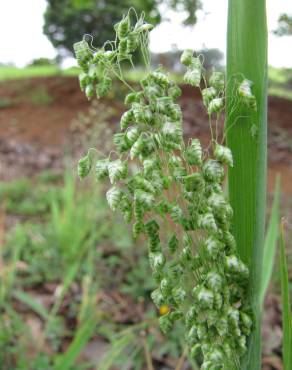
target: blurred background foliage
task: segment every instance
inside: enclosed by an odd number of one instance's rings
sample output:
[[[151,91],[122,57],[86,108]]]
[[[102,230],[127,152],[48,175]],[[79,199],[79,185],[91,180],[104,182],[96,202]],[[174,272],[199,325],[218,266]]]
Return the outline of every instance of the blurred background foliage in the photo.
[[[279,36],[281,36],[292,35],[292,15],[284,14],[282,14],[279,18],[278,23],[278,27],[275,31],[275,34]]]
[[[114,0],[47,0],[48,4],[45,14],[44,32],[55,47],[59,49],[60,54],[73,53],[73,43],[80,41],[81,35],[89,34],[93,36],[95,45],[101,45],[108,40],[114,39],[113,25],[117,23],[120,19],[122,14],[126,13],[130,7],[134,7],[138,14],[145,12],[145,19],[154,25],[160,23],[163,17],[159,10],[159,5],[162,3],[167,4],[170,8],[185,12],[186,15],[184,23],[189,25],[197,23],[196,12],[201,6],[200,1],[196,0],[122,0],[118,1]]]

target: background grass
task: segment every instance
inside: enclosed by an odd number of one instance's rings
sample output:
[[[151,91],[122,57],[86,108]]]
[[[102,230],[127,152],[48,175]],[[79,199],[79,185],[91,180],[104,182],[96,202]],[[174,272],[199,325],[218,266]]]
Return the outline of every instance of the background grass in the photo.
[[[11,66],[0,66],[0,81],[2,81],[14,79],[18,79],[38,77],[61,76],[77,76],[79,72],[77,68],[60,69],[58,66],[52,66],[30,66],[23,68],[19,68]]]
[[[160,333],[157,322],[157,311],[150,299],[150,293],[154,288],[146,251],[141,240],[138,249],[120,217],[109,212],[102,189],[89,182],[82,184],[67,173],[64,177],[48,171],[31,178],[23,178],[6,183],[0,182],[1,222],[0,221],[3,242],[0,249],[0,263],[6,267],[0,272],[0,307],[3,319],[0,323],[0,357],[1,369],[25,370],[30,363],[30,370],[49,370],[66,369],[75,370],[99,368],[99,364],[105,368],[110,368],[114,365],[121,369],[135,362],[135,369],[145,369],[146,363],[144,351],[145,346],[159,358],[165,356],[178,358],[183,350],[178,327],[167,340]],[[82,352],[90,340],[97,351],[100,346],[106,347],[98,360],[93,354],[91,359],[84,359]],[[13,225],[3,236],[3,217],[9,218]],[[42,298],[47,296],[47,287],[52,287],[51,299],[48,303]],[[145,330],[150,330],[145,338]],[[36,332],[35,325],[40,327]]]

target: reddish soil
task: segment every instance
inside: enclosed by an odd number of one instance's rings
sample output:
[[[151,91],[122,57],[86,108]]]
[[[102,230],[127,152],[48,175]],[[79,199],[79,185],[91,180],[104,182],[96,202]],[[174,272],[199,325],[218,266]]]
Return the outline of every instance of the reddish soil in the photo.
[[[48,151],[51,160],[56,159],[63,150],[70,134],[70,129],[72,121],[79,112],[86,111],[91,105],[80,91],[77,78],[67,77],[47,77],[5,82],[0,84],[0,133],[0,150],[1,162],[6,159],[6,154],[15,151],[19,154],[15,161],[21,161],[27,151],[34,157],[41,156],[44,150]],[[272,192],[275,176],[279,172],[282,176],[282,190],[284,194],[292,196],[292,102],[281,98],[271,97],[269,101],[269,174],[268,179],[270,193]],[[184,86],[181,101],[185,114],[185,131],[187,135],[197,135],[203,139],[207,137],[208,127],[202,105],[196,92]],[[121,107],[119,102],[111,100],[108,104],[115,105],[120,111]],[[44,160],[49,167],[50,160]],[[0,174],[1,179],[5,177],[2,172]]]
[[[20,142],[28,142],[32,144],[51,146],[61,145],[66,137],[72,120],[78,112],[86,109],[90,105],[84,96],[85,95],[80,93],[78,82],[75,78],[54,77],[56,78],[38,78],[21,81],[13,81],[0,84],[0,96],[11,101],[11,105],[0,111],[0,133],[1,139],[13,139]],[[32,102],[29,98],[33,92],[37,95],[40,89],[44,89],[53,101],[46,103],[39,102],[38,104]]]

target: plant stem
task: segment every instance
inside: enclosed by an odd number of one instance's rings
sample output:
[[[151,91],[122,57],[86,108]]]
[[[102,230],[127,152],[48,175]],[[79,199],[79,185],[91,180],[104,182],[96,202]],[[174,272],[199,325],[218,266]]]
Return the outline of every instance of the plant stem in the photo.
[[[229,172],[229,191],[230,201],[234,211],[234,234],[237,242],[239,254],[250,270],[250,296],[252,308],[255,316],[255,327],[248,344],[248,352],[243,361],[241,369],[258,370],[261,366],[260,312],[259,295],[261,280],[265,222],[266,189],[267,113],[267,34],[265,0],[229,0],[227,44],[227,117],[226,124],[228,145],[232,151],[235,165]],[[236,124],[232,125],[235,120],[246,113],[239,104],[237,109],[232,109],[233,92],[237,82],[235,77],[243,75],[254,83],[253,91],[257,101],[257,112],[251,114],[245,118],[239,118]],[[257,135],[252,135],[252,128],[256,127]]]

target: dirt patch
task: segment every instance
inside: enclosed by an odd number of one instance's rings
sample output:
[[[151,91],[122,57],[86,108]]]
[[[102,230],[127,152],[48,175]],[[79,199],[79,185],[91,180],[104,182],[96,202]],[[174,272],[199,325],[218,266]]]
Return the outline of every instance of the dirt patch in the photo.
[[[2,139],[8,140],[13,138],[16,141],[29,143],[35,145],[57,146],[62,144],[67,134],[72,120],[76,115],[77,112],[87,109],[89,104],[84,95],[79,92],[78,81],[74,78],[56,77],[58,78],[40,78],[21,81],[15,81],[0,84],[0,96],[11,102],[11,105],[1,110],[0,115],[0,134]],[[51,97],[51,101],[46,104],[38,104],[30,99],[35,94],[35,100],[40,87],[46,91],[48,96]]]
[[[17,170],[11,172],[15,175],[27,164],[31,169],[29,173],[41,167],[47,168],[56,164],[57,158],[63,156],[65,143],[68,142],[72,120],[81,112],[85,112],[91,105],[80,91],[78,81],[76,77],[63,77],[36,78],[24,80],[0,83],[0,101],[5,102],[0,110],[0,153],[2,165],[1,178],[3,178],[3,172],[6,163],[10,169],[14,166]],[[276,174],[280,173],[282,177],[282,189],[285,194],[292,195],[292,101],[274,97],[269,97],[269,165],[268,188],[272,193]],[[209,128],[198,91],[184,85],[182,96],[180,100],[184,113],[184,128],[186,136],[199,136],[203,142],[207,143]],[[108,105],[115,105],[117,112],[116,125],[122,108],[120,103],[117,99],[108,101]]]

